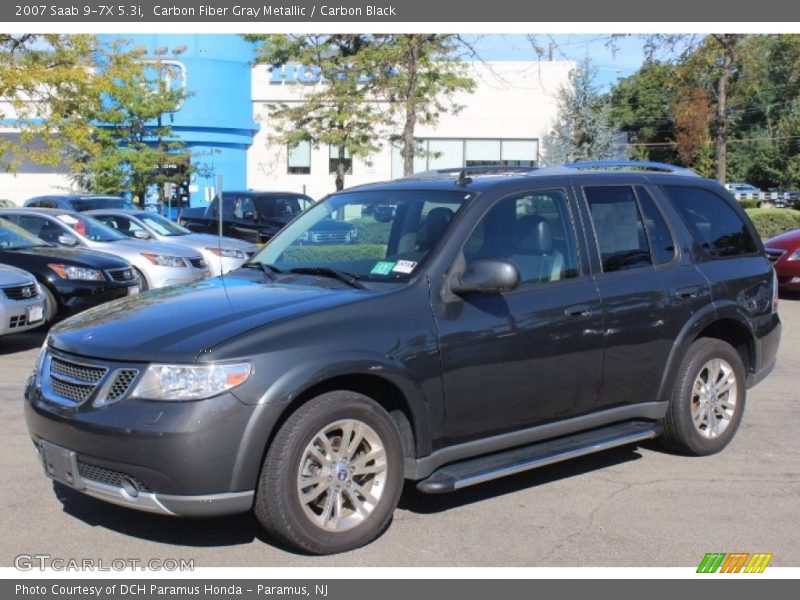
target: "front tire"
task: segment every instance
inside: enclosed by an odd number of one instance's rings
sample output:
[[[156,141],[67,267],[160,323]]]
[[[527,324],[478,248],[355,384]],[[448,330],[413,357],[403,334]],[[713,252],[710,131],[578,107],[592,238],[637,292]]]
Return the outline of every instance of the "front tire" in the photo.
[[[746,374],[740,355],[732,346],[721,340],[710,338],[701,338],[693,343],[683,360],[676,380],[667,414],[663,421],[664,433],[661,440],[668,449],[691,455],[702,456],[719,452],[731,441],[741,421],[745,406],[746,392]]]
[[[397,429],[388,413],[370,398],[351,391],[335,391],[318,396],[300,407],[280,428],[266,454],[255,502],[255,515],[263,527],[278,540],[313,554],[331,554],[358,548],[376,539],[388,526],[400,497],[403,481],[403,449]]]

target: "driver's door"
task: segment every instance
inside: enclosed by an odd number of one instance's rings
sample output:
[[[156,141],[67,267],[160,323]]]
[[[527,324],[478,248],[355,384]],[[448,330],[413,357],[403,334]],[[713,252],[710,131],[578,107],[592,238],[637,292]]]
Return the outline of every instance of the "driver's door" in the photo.
[[[597,288],[579,251],[572,215],[573,209],[565,189],[543,189],[515,193],[493,204],[463,247],[465,259],[488,258],[508,260],[516,265],[522,278],[519,289],[502,294],[475,294],[453,299],[433,294],[436,320],[439,330],[446,409],[446,444],[450,444],[588,413],[595,407],[601,380],[603,343],[603,313]]]

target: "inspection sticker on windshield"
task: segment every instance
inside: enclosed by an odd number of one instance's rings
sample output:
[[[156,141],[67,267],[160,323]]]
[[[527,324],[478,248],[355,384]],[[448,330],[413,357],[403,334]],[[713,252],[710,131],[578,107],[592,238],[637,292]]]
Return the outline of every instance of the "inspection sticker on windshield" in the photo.
[[[375,264],[370,273],[376,275],[389,275],[392,271],[395,266],[395,262],[384,261],[380,261]]]
[[[412,272],[418,263],[414,261],[404,260],[398,260],[392,270],[392,272],[407,274]]]

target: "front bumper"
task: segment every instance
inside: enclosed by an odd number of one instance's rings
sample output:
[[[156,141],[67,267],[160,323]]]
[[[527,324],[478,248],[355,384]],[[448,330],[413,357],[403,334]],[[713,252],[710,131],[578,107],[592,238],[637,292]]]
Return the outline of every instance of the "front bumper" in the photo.
[[[139,287],[139,281],[135,280],[127,282],[102,282],[59,279],[52,282],[58,296],[60,316],[69,316],[101,304],[117,299],[124,298],[130,294],[130,288]]]
[[[241,477],[242,442],[256,406],[243,403],[230,393],[199,401],[150,401],[125,398],[98,408],[92,405],[93,397],[73,404],[51,398],[50,386],[39,386],[32,376],[26,388],[25,416],[31,438],[42,456],[42,447],[59,447],[75,461],[76,480],[68,483],[77,490],[100,499],[142,510],[184,516],[209,516],[248,511],[251,505],[257,476],[249,464],[246,477]],[[129,364],[104,362],[111,378],[118,369],[132,368]],[[59,356],[59,352],[49,349],[49,353]],[[92,361],[81,358],[89,367]]]
[[[0,335],[19,333],[41,326],[44,322],[42,319],[32,322],[27,321],[30,313],[29,309],[38,306],[43,309],[43,300],[41,295],[34,298],[23,300],[5,300],[5,298],[0,298]]]
[[[211,275],[211,271],[208,266],[202,268],[188,267],[168,267],[153,265],[148,268],[147,276],[150,280],[150,287],[154,289],[187,283],[207,278]]]

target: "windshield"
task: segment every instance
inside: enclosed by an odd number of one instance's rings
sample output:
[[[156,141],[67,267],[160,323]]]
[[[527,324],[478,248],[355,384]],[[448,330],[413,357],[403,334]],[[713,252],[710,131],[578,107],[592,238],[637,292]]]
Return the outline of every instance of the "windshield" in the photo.
[[[20,249],[43,246],[47,245],[43,241],[27,232],[23,229],[0,217],[0,249],[9,250]]]
[[[183,236],[191,233],[191,231],[164,217],[156,213],[144,213],[139,215],[139,219],[147,226],[158,234],[166,236]]]
[[[257,197],[250,199],[255,201],[258,205],[260,213],[263,218],[268,218],[289,219],[293,218],[305,210],[314,203],[309,198],[292,196],[288,197],[266,196],[268,197]],[[244,210],[245,213],[247,209],[239,209]]]
[[[132,205],[123,198],[113,197],[83,197],[85,198],[74,199],[70,202],[76,211],[84,211],[100,209],[121,209],[132,208]]]
[[[281,270],[324,268],[337,270],[361,279],[377,281],[388,281],[408,278],[424,260],[442,236],[451,221],[471,194],[461,191],[385,191],[341,193],[315,205],[273,238],[251,262],[275,266]]]
[[[87,239],[92,241],[101,242],[112,242],[127,239],[124,235],[120,234],[94,218],[83,215],[61,214],[56,217],[65,224]]]

